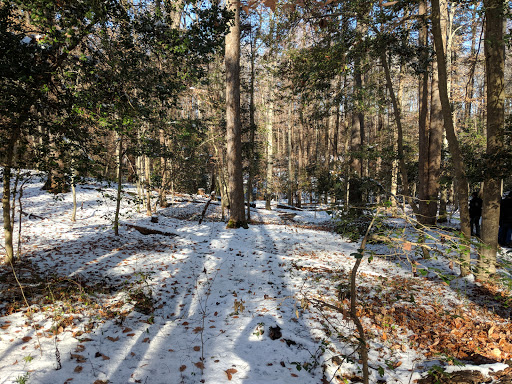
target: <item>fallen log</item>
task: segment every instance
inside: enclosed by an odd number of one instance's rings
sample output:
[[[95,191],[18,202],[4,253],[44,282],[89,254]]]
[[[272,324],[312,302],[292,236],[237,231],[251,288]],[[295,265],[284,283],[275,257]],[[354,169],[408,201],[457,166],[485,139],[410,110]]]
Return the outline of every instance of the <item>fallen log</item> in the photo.
[[[45,218],[41,216],[30,213],[29,213],[22,211],[21,212],[25,217],[26,215],[29,219],[32,218],[38,219],[40,220],[44,220]]]
[[[303,211],[303,209],[289,205],[282,204],[278,204],[277,203],[276,208],[281,209],[285,209],[297,211]]]
[[[125,224],[128,228],[132,228],[144,235],[157,234],[157,235],[170,236],[177,236],[177,234],[171,232],[167,232],[151,228],[144,227],[136,225],[130,224]]]

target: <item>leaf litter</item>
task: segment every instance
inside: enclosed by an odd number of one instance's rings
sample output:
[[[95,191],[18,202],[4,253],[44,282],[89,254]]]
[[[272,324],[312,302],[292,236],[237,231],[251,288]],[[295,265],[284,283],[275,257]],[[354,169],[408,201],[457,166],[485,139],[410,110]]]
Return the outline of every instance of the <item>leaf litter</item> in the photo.
[[[22,259],[15,267],[28,302],[28,308],[8,267],[0,270],[2,298],[0,305],[0,382],[12,383],[29,371],[31,383],[71,382],[76,383],[168,383],[341,383],[361,380],[356,331],[348,316],[347,280],[358,245],[331,231],[330,217],[324,212],[295,211],[291,221],[285,209],[253,209],[254,223],[248,230],[228,230],[220,219],[220,207],[212,204],[202,225],[196,223],[206,201],[203,197],[183,195],[158,213],[158,223],[153,223],[125,199],[123,203],[121,237],[113,236],[110,219],[115,205],[100,189],[109,192],[105,185],[78,187],[78,200],[84,204],[75,223],[70,221],[71,195],[59,195],[57,200],[41,191],[36,182],[24,192],[24,209],[45,219],[24,219],[22,234]],[[512,337],[509,307],[510,293],[496,285],[472,283],[471,293],[451,287],[441,280],[415,276],[413,266],[398,258],[378,257],[362,266],[358,279],[358,315],[362,318],[369,344],[372,383],[414,383],[438,366],[445,372],[476,369],[495,384],[511,373]],[[143,235],[133,225],[159,230],[177,236]],[[413,242],[406,241],[403,249],[415,260]],[[454,270],[453,263],[446,261],[446,271]],[[58,355],[63,367],[56,370]],[[488,299],[484,304],[475,297]]]

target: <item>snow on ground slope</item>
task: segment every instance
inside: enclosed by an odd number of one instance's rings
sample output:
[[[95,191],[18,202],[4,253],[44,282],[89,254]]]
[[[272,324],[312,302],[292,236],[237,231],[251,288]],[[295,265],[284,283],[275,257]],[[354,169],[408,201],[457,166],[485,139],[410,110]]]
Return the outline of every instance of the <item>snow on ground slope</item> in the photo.
[[[252,218],[260,225],[251,225],[248,229],[228,230],[220,219],[220,206],[211,205],[202,226],[196,223],[207,200],[197,197],[184,199],[158,212],[158,223],[153,223],[136,209],[128,194],[123,204],[121,235],[117,238],[110,227],[115,204],[108,196],[114,192],[96,184],[78,188],[78,221],[70,222],[71,196],[67,194],[55,197],[40,191],[41,184],[32,183],[24,191],[23,210],[36,216],[23,217],[22,238],[22,261],[15,269],[30,307],[29,311],[11,270],[3,268],[0,278],[3,299],[0,306],[0,383],[22,382],[25,376],[30,383],[292,383],[359,382],[361,372],[355,327],[347,316],[348,298],[344,295],[341,307],[338,298],[343,291],[359,245],[325,229],[330,217],[324,212],[253,209]],[[483,309],[457,291],[437,282],[416,277],[399,260],[375,257],[372,263],[363,262],[360,273],[358,294],[362,303],[358,309],[368,333],[372,383],[412,383],[439,360],[439,345],[455,344],[450,350],[468,356],[467,348],[457,346],[454,340],[467,338],[469,333],[478,333],[464,344],[473,343],[488,360],[478,368],[490,374],[507,369],[506,360],[512,356],[510,320]],[[143,235],[132,226],[162,230],[175,236]]]

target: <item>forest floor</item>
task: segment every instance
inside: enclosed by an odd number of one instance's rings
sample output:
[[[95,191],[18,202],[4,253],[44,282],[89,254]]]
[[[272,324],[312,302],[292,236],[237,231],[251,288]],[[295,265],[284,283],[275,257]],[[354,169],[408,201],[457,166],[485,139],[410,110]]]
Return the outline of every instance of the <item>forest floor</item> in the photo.
[[[326,212],[288,210],[274,206],[271,212],[264,210],[262,201],[252,212],[254,223],[247,229],[226,229],[218,205],[210,205],[202,225],[197,222],[208,199],[198,196],[181,196],[169,207],[158,211],[156,220],[137,212],[133,188],[127,187],[123,204],[120,237],[113,236],[112,223],[114,209],[113,190],[94,182],[78,187],[77,222],[71,222],[71,193],[54,196],[41,191],[42,184],[34,181],[24,187],[22,202],[23,212],[21,234],[21,259],[13,269],[8,265],[0,268],[0,383],[262,383],[357,383],[362,378],[357,331],[347,312],[349,308],[348,279],[360,244],[333,232],[333,221]],[[504,248],[499,254],[499,279],[487,285],[459,277],[450,230],[428,232],[426,243],[431,259],[424,258],[414,228],[403,219],[384,214],[379,226],[388,229],[388,243],[370,244],[358,274],[358,313],[365,328],[369,347],[370,383],[512,383],[512,344],[511,305],[512,258]],[[161,230],[164,234],[141,234],[140,229]]]

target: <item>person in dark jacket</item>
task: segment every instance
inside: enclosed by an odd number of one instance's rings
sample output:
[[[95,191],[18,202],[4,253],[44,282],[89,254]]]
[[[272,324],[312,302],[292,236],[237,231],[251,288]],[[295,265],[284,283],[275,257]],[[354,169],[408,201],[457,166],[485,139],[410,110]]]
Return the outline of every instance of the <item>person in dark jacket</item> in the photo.
[[[500,205],[500,218],[499,225],[500,225],[498,237],[498,243],[502,246],[509,246],[511,241],[512,231],[512,193],[508,192],[504,198],[502,198]]]
[[[471,228],[471,236],[476,235],[474,236],[480,237],[480,220],[482,213],[482,206],[483,202],[481,198],[478,196],[478,192],[473,192],[472,197],[469,203],[470,226]]]

